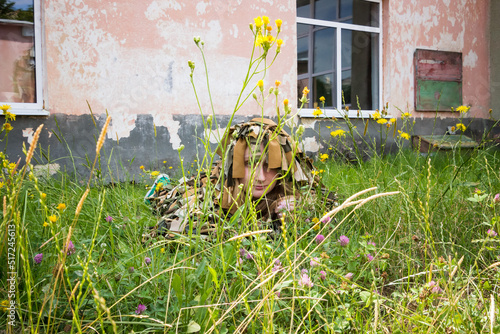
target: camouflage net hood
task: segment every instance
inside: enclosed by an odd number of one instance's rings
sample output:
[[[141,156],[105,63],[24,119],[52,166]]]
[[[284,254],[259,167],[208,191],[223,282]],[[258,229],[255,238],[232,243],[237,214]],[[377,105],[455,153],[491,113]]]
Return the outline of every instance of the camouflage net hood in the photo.
[[[303,154],[295,141],[282,129],[278,129],[278,125],[271,120],[263,118],[255,118],[250,121],[232,126],[222,139],[217,153],[224,158],[224,190],[222,198],[221,207],[233,213],[244,201],[244,196],[240,193],[244,187],[242,181],[245,175],[245,152],[248,146],[251,152],[260,152],[260,145],[264,146],[264,159],[270,169],[277,169],[280,176],[285,176],[280,183],[294,182],[299,186],[309,185],[314,186],[318,184],[318,180],[312,173],[313,168],[312,161]]]
[[[255,209],[260,219],[264,221],[272,217],[277,201],[284,197],[299,196],[293,192],[294,184],[298,187],[306,186],[313,187],[318,186],[318,177],[312,174],[313,168],[312,161],[303,154],[291,137],[272,120],[261,118],[255,118],[250,121],[232,126],[225,134],[216,152],[224,159],[217,162],[208,175],[203,172],[174,186],[170,184],[156,189],[152,195],[147,198],[159,220],[155,233],[164,234],[168,231],[182,233],[187,231],[190,222],[203,233],[216,230],[218,222],[226,220],[241,206],[245,204],[245,187],[243,180],[245,173],[245,152],[248,146],[267,163],[268,168],[277,170],[278,181],[273,189],[255,203]],[[263,157],[261,153],[261,144],[264,148]]]

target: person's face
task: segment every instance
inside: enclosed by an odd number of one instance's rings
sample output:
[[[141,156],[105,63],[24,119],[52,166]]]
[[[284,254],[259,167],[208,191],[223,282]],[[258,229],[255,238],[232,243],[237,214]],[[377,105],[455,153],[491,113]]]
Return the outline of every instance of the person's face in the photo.
[[[256,155],[252,160],[252,153],[250,147],[247,146],[244,157],[245,161],[245,175],[242,180],[246,192],[248,192],[251,179],[252,179],[252,163],[254,164],[253,187],[252,185],[251,193],[253,198],[259,198],[273,190],[276,184],[275,179],[278,172],[274,169],[269,169],[264,157],[260,158],[264,148],[262,143],[260,146],[260,151],[254,153]]]

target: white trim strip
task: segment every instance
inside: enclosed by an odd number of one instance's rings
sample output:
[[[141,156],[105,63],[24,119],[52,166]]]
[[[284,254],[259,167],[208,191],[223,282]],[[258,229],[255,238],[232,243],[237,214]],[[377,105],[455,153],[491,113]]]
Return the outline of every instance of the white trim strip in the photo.
[[[377,33],[381,32],[381,27],[376,27],[364,26],[352,24],[337,22],[331,21],[327,21],[314,19],[301,17],[297,17],[296,20],[297,23],[326,27],[346,29],[358,31]]]
[[[319,116],[314,116],[313,113],[316,109],[301,109],[298,114],[299,117],[308,118],[315,118],[319,120],[322,120],[334,117],[339,119],[344,117],[347,113],[348,118],[353,119],[360,118],[370,118],[375,111],[369,110],[360,110],[359,115],[357,110],[350,110],[347,112],[343,109],[339,110],[335,109],[331,109],[321,110],[323,114]],[[382,116],[381,118],[391,119],[395,116],[389,115]]]

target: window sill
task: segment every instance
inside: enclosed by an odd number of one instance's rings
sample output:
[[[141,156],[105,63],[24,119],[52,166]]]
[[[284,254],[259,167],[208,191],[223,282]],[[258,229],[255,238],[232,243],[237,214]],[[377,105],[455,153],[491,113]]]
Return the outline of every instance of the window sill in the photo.
[[[343,118],[347,114],[348,118],[356,119],[357,118],[361,119],[365,118],[369,118],[376,111],[366,110],[361,110],[358,114],[358,110],[351,110],[347,111],[343,109],[341,110],[334,109],[320,110],[324,113],[318,116],[314,116],[313,113],[316,109],[303,109],[298,113],[299,117],[304,118],[315,118],[320,119],[324,118],[325,119],[334,117],[337,118]],[[388,115],[382,118],[392,118]]]
[[[13,107],[8,111],[17,116],[47,116],[50,114],[48,110],[41,108],[19,108]]]

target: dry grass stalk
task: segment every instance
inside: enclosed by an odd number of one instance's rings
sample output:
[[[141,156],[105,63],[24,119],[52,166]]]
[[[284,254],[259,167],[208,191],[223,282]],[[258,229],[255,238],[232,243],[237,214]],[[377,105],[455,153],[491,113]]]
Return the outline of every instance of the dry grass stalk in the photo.
[[[28,152],[26,158],[26,165],[30,165],[29,164],[32,158],[34,151],[35,148],[38,142],[41,131],[44,125],[45,124],[41,124],[36,130]]]
[[[84,202],[89,193],[90,189],[88,187],[85,192],[82,196],[76,208],[75,215],[75,217],[78,217],[82,209],[83,205]]]
[[[7,207],[6,196],[4,196],[3,199],[3,216],[6,217],[7,213]]]
[[[104,142],[107,130],[108,127],[111,119],[111,116],[108,116],[104,125],[101,131],[101,133],[97,142],[96,149],[96,155],[98,155],[102,146]]]
[[[39,248],[40,249],[46,245],[50,242],[57,236],[61,233],[59,232],[57,233],[52,237],[42,244]]]
[[[266,233],[271,233],[274,231],[272,230],[261,230],[259,231],[255,231],[249,232],[239,235],[233,237],[229,239],[228,238],[228,242],[239,239],[254,235],[256,235]]]

